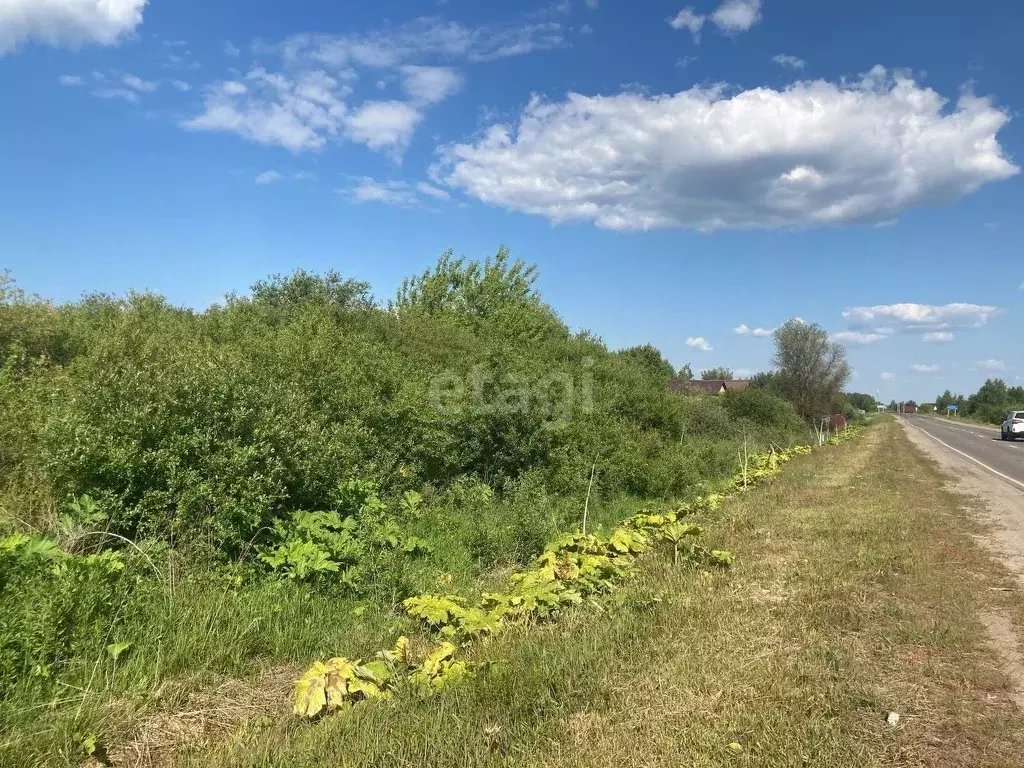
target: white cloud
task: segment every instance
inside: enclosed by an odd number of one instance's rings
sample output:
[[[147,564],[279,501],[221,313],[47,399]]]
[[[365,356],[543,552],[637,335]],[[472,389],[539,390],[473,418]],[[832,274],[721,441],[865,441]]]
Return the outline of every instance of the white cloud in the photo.
[[[316,175],[310,172],[306,171],[299,171],[294,174],[293,177],[295,180],[304,181],[312,181],[317,179]]]
[[[786,54],[778,54],[772,57],[772,61],[784,67],[796,70],[802,70],[806,67],[806,62],[798,57]]]
[[[937,365],[921,364],[915,364],[911,366],[911,371],[917,373],[929,374],[938,372],[941,368]]]
[[[315,34],[295,35],[273,45],[256,40],[251,49],[260,60],[279,59],[279,72],[257,66],[242,79],[219,81],[204,88],[204,111],[180,124],[187,129],[231,132],[258,143],[282,146],[294,152],[322,150],[329,142],[353,141],[387,153],[398,162],[428,106],[438,103],[461,88],[464,78],[451,66],[426,66],[424,61],[460,59],[471,61],[490,61],[564,45],[563,27],[551,18],[557,10],[550,8],[521,16],[517,22],[469,27],[430,16],[365,33],[341,35]],[[400,78],[406,100],[373,100],[351,105],[352,83],[360,77],[362,69],[389,70],[384,77],[374,71],[369,81],[383,84]],[[224,51],[231,57],[241,52],[228,41]]]
[[[761,0],[726,0],[710,15],[710,20],[724,32],[729,34],[733,34],[747,31],[759,21],[761,16],[760,12]]]
[[[271,73],[257,67],[247,74],[245,83],[238,81],[223,81],[208,87],[204,98],[205,108],[202,114],[181,124],[187,129],[234,132],[257,143],[282,146],[294,152],[322,149],[329,137],[335,137],[344,132],[348,110],[343,100],[349,93],[349,89],[323,71],[304,72],[296,78]]]
[[[923,335],[922,340],[929,343],[936,342],[952,342],[954,339],[954,334],[946,331],[940,331],[936,332],[928,332]]]
[[[445,191],[425,182],[412,183],[404,180],[379,181],[370,177],[361,177],[355,187],[338,191],[354,203],[375,202],[404,208],[425,207],[427,202],[426,198],[444,202],[450,200],[450,195]]]
[[[801,227],[886,221],[912,207],[954,200],[988,183],[1013,176],[1020,170],[1006,158],[996,136],[1010,116],[986,99],[963,93],[952,110],[935,91],[918,86],[909,76],[877,67],[855,82],[803,81],[779,91],[763,87],[735,93],[724,85],[700,86],[669,96],[630,92],[592,97],[576,94],[554,104],[535,96],[522,111],[517,125],[493,125],[474,141],[442,147],[440,163],[433,169],[434,179],[462,189],[486,203],[562,221],[589,219],[604,229],[627,230],[681,227],[701,229]]]
[[[450,67],[405,65],[400,69],[403,79],[403,89],[414,103],[426,105],[440,102],[460,89],[463,84],[463,78],[457,71]]]
[[[368,177],[363,177],[355,188],[349,192],[354,203],[375,202],[402,207],[412,207],[419,204],[419,199],[408,183],[403,181],[394,181],[380,182]]]
[[[843,331],[832,334],[832,340],[842,343],[848,343],[862,345],[868,345],[888,338],[887,334],[879,332],[873,332]]]
[[[522,21],[471,28],[435,17],[421,17],[401,25],[367,33],[346,35],[306,34],[293,36],[276,45],[257,45],[257,52],[278,52],[288,62],[310,64],[336,70],[348,67],[396,68],[402,64],[428,57],[462,58],[472,61],[490,61],[560,47],[565,43],[561,23],[531,17]]]
[[[579,30],[581,34],[588,35],[593,34],[594,30],[592,26],[588,23],[586,23],[581,26]]]
[[[678,30],[685,29],[689,30],[692,35],[695,42],[700,42],[702,28],[708,18],[703,15],[696,13],[692,6],[688,6],[679,11],[676,15],[668,20],[669,25],[674,29]]]
[[[757,337],[764,337],[771,336],[775,330],[774,328],[764,328],[760,327],[752,328],[748,327],[745,323],[742,323],[733,329],[734,333],[741,336],[750,335]]]
[[[224,54],[232,58],[236,58],[241,54],[241,50],[230,41],[224,41]]]
[[[880,378],[886,381],[890,381],[896,378],[894,373],[888,372],[882,372]]]
[[[913,303],[899,303],[890,305],[879,305],[868,307],[854,307],[843,310],[842,316],[852,325],[860,327],[882,324],[891,325],[900,330],[942,330],[952,328],[975,328],[983,326],[993,317],[1002,312],[998,307],[965,303],[954,303],[943,305],[932,305]]]
[[[76,47],[89,43],[112,45],[131,34],[142,21],[146,0],[0,0],[0,55],[15,51],[22,43],[30,40],[54,46]]]
[[[422,194],[432,197],[438,200],[446,201],[450,200],[450,196],[446,191],[424,182],[421,182],[416,185],[416,189]]]
[[[705,338],[701,337],[688,337],[685,343],[690,347],[705,352],[713,351],[713,348]]]
[[[985,359],[987,360],[976,361],[976,365],[983,370],[993,372],[1000,372],[1006,370],[1006,365],[1004,361],[999,359]]]
[[[187,92],[191,90],[191,86],[189,83],[179,80],[172,80],[171,83],[173,87],[177,90],[181,92]]]
[[[353,141],[364,144],[374,150],[390,149],[399,153],[407,147],[416,126],[422,118],[422,114],[407,103],[396,101],[371,101],[365,103],[345,120],[346,133]]]
[[[73,75],[62,75],[57,79],[61,85],[68,86],[79,86],[84,84],[84,80],[81,76]]]
[[[686,6],[668,20],[670,26],[676,30],[689,29],[695,43],[699,43],[704,25],[709,21],[719,28],[724,34],[734,34],[748,30],[760,20],[761,0],[725,0],[710,16],[698,13],[692,6]]]
[[[594,10],[598,8],[599,4],[599,0],[586,0],[585,4],[588,9]]]
[[[282,174],[274,170],[269,170],[258,174],[255,178],[255,183],[259,185],[266,185],[271,184],[280,180],[283,178]]]
[[[122,81],[125,85],[134,90],[140,92],[152,92],[157,90],[157,84],[151,81],[147,81],[133,74],[127,74],[123,76]]]

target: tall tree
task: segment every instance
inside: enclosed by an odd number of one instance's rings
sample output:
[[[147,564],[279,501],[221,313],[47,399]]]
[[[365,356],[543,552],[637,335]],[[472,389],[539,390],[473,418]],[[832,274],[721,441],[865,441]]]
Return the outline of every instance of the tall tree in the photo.
[[[777,370],[779,391],[793,403],[800,415],[807,419],[819,419],[829,414],[831,403],[843,390],[852,373],[846,361],[846,351],[843,345],[830,341],[828,334],[821,326],[793,319],[788,321],[775,331],[774,336],[776,347],[773,363]]]
[[[685,381],[692,381],[694,377],[693,371],[690,363],[685,363],[679,370],[676,375],[676,378]]]
[[[701,371],[701,378],[706,381],[711,380],[711,381],[718,380],[731,381],[734,377],[733,371],[727,368],[721,367],[716,367]]]

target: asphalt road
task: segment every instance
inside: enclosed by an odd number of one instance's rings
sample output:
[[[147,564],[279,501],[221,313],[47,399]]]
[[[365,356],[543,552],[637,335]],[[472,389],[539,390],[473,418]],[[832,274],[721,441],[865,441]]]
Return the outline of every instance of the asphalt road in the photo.
[[[995,480],[1001,480],[1024,491],[1024,440],[1012,441],[1001,441],[998,427],[989,427],[965,423],[950,422],[941,417],[909,415],[903,417],[911,427],[923,431],[933,440],[939,441],[980,467]]]

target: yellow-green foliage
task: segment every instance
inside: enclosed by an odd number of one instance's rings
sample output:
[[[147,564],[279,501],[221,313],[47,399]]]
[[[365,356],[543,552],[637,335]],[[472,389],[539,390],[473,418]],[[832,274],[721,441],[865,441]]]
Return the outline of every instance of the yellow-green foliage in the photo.
[[[366,662],[339,657],[323,662],[316,662],[296,684],[294,713],[303,717],[312,718],[350,707],[364,700],[389,697],[398,685],[406,683],[421,695],[431,695],[468,673],[469,667],[465,661],[456,661],[457,646],[447,641],[427,651],[418,662],[409,640],[404,636],[399,638],[393,649],[376,653],[373,660]]]
[[[618,588],[635,572],[639,557],[659,541],[671,544],[675,564],[684,560],[695,565],[729,567],[734,562],[732,552],[708,549],[695,542],[702,533],[701,526],[679,519],[689,514],[716,511],[729,496],[775,476],[792,457],[810,453],[810,447],[800,446],[786,450],[773,450],[750,457],[746,473],[739,471],[731,482],[732,492],[709,494],[661,513],[641,512],[607,534],[568,533],[549,543],[531,566],[510,576],[508,592],[483,594],[479,603],[471,607],[461,596],[424,594],[404,600],[405,612],[432,631],[467,644],[479,638],[495,634],[510,624],[554,619],[566,605],[577,605]],[[458,648],[446,639],[418,664],[411,662],[408,639],[401,637],[394,651],[381,652],[370,664],[340,658],[316,663],[297,684],[295,713],[309,717],[344,708],[365,699],[386,696],[403,681],[422,694],[431,694],[471,672],[466,662],[453,660]],[[831,441],[834,445],[852,438],[859,430],[850,428],[836,434]]]

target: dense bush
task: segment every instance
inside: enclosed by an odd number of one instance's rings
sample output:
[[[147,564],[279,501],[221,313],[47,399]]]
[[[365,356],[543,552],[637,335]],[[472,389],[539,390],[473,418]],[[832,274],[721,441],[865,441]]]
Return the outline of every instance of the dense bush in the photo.
[[[467,264],[446,254],[435,268],[407,281],[387,306],[372,301],[367,285],[335,274],[276,276],[201,313],[174,307],[157,295],[95,296],[56,308],[7,287],[0,296],[0,337],[9,352],[0,374],[0,405],[3,409],[0,502],[17,518],[45,529],[64,502],[88,492],[109,513],[108,530],[131,539],[154,539],[212,560],[232,558],[280,538],[298,514],[336,511],[338,484],[354,480],[369,483],[392,511],[406,491],[442,493],[462,482],[485,484],[510,520],[494,532],[462,532],[461,543],[492,559],[501,551],[522,551],[566,521],[533,509],[581,505],[594,470],[596,495],[672,496],[732,471],[738,443],[747,440],[785,442],[801,428],[790,406],[765,392],[736,393],[723,400],[672,395],[665,386],[670,367],[651,346],[613,353],[588,333],[572,333],[534,290],[535,272],[502,251],[491,261]]]

